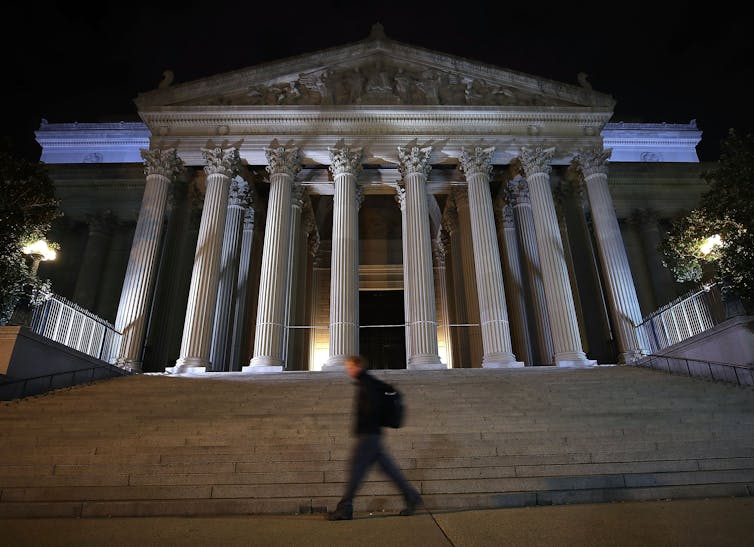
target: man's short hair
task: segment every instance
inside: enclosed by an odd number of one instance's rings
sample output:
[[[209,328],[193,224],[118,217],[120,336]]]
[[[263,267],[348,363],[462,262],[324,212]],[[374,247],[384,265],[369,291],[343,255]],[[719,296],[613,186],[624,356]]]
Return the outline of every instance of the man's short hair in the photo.
[[[363,369],[368,369],[368,362],[366,358],[360,355],[352,355],[347,357],[346,361],[351,362],[357,366]]]

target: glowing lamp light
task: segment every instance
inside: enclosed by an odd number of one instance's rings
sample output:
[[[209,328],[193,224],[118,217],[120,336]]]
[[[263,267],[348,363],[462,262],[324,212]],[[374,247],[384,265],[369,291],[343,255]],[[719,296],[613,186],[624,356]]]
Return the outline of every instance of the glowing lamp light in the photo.
[[[57,255],[56,251],[48,246],[48,243],[44,240],[40,239],[33,243],[25,246],[22,249],[23,253],[36,257],[38,256],[42,261],[54,260]]]
[[[700,251],[703,255],[707,255],[711,253],[714,248],[722,244],[722,240],[720,235],[713,235],[704,240],[700,247]]]
[[[48,246],[48,243],[44,240],[40,239],[33,243],[25,246],[22,248],[22,252],[32,257],[33,261],[32,270],[32,275],[36,275],[40,262],[45,261],[54,260],[57,255],[56,251]]]

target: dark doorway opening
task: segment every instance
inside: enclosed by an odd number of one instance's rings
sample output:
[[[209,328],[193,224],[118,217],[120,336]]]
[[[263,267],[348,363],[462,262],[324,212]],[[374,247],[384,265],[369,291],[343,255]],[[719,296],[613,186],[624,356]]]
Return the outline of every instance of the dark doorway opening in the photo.
[[[368,359],[371,368],[378,369],[406,369],[405,335],[404,318],[404,294],[402,290],[390,290],[384,291],[364,290],[359,292],[359,317],[360,321],[359,340],[360,353]],[[396,327],[370,327],[370,325],[401,325]]]

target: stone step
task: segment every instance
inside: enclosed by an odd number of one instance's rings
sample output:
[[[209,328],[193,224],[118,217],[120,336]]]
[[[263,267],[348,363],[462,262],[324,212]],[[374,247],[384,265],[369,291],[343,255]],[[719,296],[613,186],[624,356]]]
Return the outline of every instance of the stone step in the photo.
[[[134,376],[0,405],[0,516],[78,516],[184,514],[245,514],[256,512],[307,512],[333,509],[345,484],[352,441],[350,434],[353,385],[340,374],[285,374],[250,378],[194,379],[159,376]],[[453,509],[701,495],[751,495],[754,482],[754,393],[749,390],[635,369],[612,367],[586,370],[529,370],[375,371],[405,393],[409,411],[405,428],[386,431],[386,446],[432,508]],[[357,511],[396,511],[403,505],[400,496],[380,472],[370,472],[357,500]]]

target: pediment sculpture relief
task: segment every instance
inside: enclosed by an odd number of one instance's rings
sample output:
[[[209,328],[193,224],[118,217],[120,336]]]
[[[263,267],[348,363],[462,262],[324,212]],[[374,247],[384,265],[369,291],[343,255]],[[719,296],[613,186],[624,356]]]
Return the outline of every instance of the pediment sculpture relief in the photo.
[[[507,86],[494,84],[481,79],[461,76],[437,69],[398,64],[379,58],[355,66],[321,70],[301,74],[287,81],[270,84],[250,86],[246,92],[197,102],[202,104],[231,105],[423,105],[557,106],[571,104],[552,97],[544,97]]]

